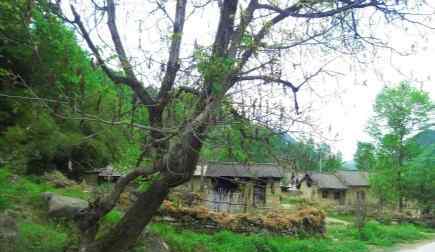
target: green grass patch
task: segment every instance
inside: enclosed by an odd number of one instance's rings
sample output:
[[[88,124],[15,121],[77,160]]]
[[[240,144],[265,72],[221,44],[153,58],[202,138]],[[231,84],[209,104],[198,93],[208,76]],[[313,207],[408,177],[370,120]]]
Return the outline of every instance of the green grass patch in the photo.
[[[42,193],[47,191],[56,193],[61,195],[85,199],[89,198],[89,193],[83,192],[79,185],[75,186],[63,188],[55,188],[44,181],[40,177],[32,176],[14,175],[7,168],[2,167],[0,170],[0,210],[11,208],[18,205],[32,207],[42,207],[43,202],[42,199]]]
[[[295,196],[283,196],[281,199],[281,203],[283,204],[298,205],[306,203],[306,200],[303,198]]]
[[[70,238],[69,234],[65,233],[59,228],[53,225],[45,224],[40,224],[29,222],[23,222],[19,224],[19,242],[17,243],[18,247],[18,252],[25,252],[29,251],[36,252],[56,252],[63,251],[67,243]]]
[[[426,235],[424,233],[424,229],[411,224],[393,225],[383,225],[373,222],[369,222],[363,229],[361,235],[361,239],[367,241],[369,244],[381,246],[391,246],[398,243],[417,240],[426,238]]]
[[[408,242],[426,238],[425,234],[428,230],[424,228],[410,224],[398,225],[384,225],[373,221],[368,223],[360,233],[355,227],[338,227],[330,228],[325,237],[294,237],[266,234],[239,234],[228,231],[222,231],[215,233],[201,233],[190,230],[176,228],[169,225],[160,223],[151,225],[151,231],[156,234],[161,236],[170,246],[175,252],[193,252],[197,251],[206,252],[352,252],[369,252],[369,246],[388,247],[398,243]]]
[[[5,211],[10,211],[16,216],[16,220],[18,224],[19,232],[17,252],[55,252],[64,251],[64,247],[71,242],[77,242],[77,238],[73,231],[71,222],[64,220],[58,220],[54,221],[47,218],[44,202],[42,198],[42,193],[48,191],[70,196],[77,195],[78,193],[76,188],[67,188],[59,189],[52,186],[38,177],[19,175],[15,175],[3,167],[0,167],[0,212]]]
[[[333,239],[317,237],[311,238],[292,238],[284,236],[265,234],[256,234],[250,235],[238,234],[227,231],[221,231],[213,234],[199,233],[187,230],[180,230],[165,224],[153,224],[150,230],[165,239],[173,250],[179,252],[194,252],[198,251],[209,252],[296,252],[367,252],[368,248],[363,241],[355,240],[337,241]]]

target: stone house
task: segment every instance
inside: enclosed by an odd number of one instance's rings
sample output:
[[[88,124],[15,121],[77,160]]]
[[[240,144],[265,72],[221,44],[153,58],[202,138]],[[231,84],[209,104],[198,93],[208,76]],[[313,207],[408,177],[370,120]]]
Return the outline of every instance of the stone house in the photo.
[[[114,169],[111,165],[109,165],[104,168],[97,169],[86,171],[84,172],[83,177],[87,184],[96,186],[97,185],[107,182],[113,183],[117,181],[123,174],[122,174]]]
[[[355,171],[338,171],[334,173],[316,172],[307,172],[299,182],[298,187],[302,194],[302,197],[315,201],[325,201],[340,205],[352,206],[356,204],[359,200],[366,201],[369,187],[368,174],[367,172]]]
[[[241,212],[245,212],[279,207],[280,201],[280,182],[283,177],[283,172],[282,168],[273,164],[259,164],[247,165],[235,163],[210,163],[198,166],[191,181],[182,186],[187,190],[199,194],[199,204],[217,212],[228,212],[232,213]]]

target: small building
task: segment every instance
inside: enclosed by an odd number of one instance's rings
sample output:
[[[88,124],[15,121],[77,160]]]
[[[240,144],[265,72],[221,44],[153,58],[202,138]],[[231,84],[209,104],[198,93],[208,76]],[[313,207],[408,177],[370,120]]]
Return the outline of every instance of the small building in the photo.
[[[342,182],[347,188],[346,193],[346,205],[355,205],[359,200],[366,201],[368,193],[369,185],[369,176],[368,172],[358,171],[337,171],[335,174]]]
[[[281,167],[273,164],[257,164],[249,165],[233,163],[207,163],[209,164],[198,166],[193,178],[185,187],[190,191],[199,193],[200,197],[200,204],[211,210],[219,212],[244,212],[256,210],[275,208],[279,206],[280,202],[280,181],[283,177],[283,171]]]
[[[86,182],[87,183],[91,185],[97,185],[106,182],[116,182],[122,175],[121,173],[115,170],[114,169],[111,165],[109,165],[104,168],[97,169],[86,171],[85,172],[83,176],[83,177]]]
[[[351,206],[357,203],[358,200],[366,201],[366,197],[369,187],[368,176],[368,172],[352,171],[338,171],[334,173],[316,172],[307,172],[303,178],[299,182],[298,187],[302,193],[302,197],[316,201],[327,201],[335,203],[339,205],[346,205]]]

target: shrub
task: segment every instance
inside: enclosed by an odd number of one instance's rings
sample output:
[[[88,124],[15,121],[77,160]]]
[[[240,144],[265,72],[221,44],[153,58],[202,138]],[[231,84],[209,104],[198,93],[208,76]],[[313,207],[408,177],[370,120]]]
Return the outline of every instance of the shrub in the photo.
[[[425,236],[421,231],[421,230],[414,225],[410,224],[396,225],[382,225],[373,221],[366,224],[366,226],[362,230],[362,239],[373,245],[384,246],[390,246],[396,243],[413,240],[423,239]]]

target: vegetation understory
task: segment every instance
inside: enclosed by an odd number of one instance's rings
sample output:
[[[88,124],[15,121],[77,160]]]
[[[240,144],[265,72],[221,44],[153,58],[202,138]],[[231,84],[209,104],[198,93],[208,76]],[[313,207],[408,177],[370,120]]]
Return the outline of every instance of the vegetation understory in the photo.
[[[184,228],[183,229],[162,223],[153,223],[149,228],[150,232],[159,236],[168,244],[172,251],[179,252],[192,252],[196,251],[213,252],[251,252],[255,251],[262,252],[291,252],[295,251],[302,252],[360,252],[371,251],[376,248],[390,247],[399,243],[409,242],[433,237],[433,230],[410,224],[392,225],[381,224],[375,221],[369,221],[360,232],[352,226],[337,225],[329,226],[324,236],[302,235],[294,237],[258,233],[254,234],[239,234],[225,230],[212,233],[198,232]],[[8,168],[0,167],[0,174],[0,212],[12,215],[17,221],[19,232],[18,252],[32,251],[37,252],[53,252],[64,251],[67,247],[74,248],[78,241],[73,224],[67,220],[55,220],[49,219],[41,196],[42,192],[49,191],[68,196],[86,199],[92,196],[84,189],[83,185],[77,185],[64,188],[55,188],[42,177],[14,175]],[[114,210],[104,218],[102,231],[107,230],[116,223],[122,216],[122,211]],[[133,251],[144,251],[140,246]],[[349,221],[349,215],[342,218]]]

